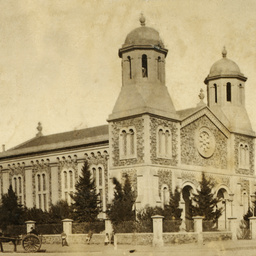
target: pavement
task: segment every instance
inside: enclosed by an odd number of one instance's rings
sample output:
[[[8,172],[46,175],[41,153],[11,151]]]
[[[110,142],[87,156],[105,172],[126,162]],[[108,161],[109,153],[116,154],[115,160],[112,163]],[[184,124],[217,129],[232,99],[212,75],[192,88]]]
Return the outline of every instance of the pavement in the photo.
[[[130,255],[139,256],[171,256],[169,255],[178,256],[223,256],[256,256],[256,240],[239,240],[237,241],[221,241],[209,242],[201,244],[192,243],[190,244],[181,244],[167,245],[162,247],[158,247],[133,245],[119,245],[115,248],[112,244],[106,246],[102,245],[72,244],[73,245],[63,247],[59,244],[42,244],[41,250],[36,253],[26,253],[23,249],[21,245],[17,245],[17,253],[13,252],[13,245],[6,243],[3,244],[4,250],[3,254],[6,255],[41,255],[45,254],[48,256],[55,256],[59,255],[68,256],[97,256],[101,255],[126,256]]]

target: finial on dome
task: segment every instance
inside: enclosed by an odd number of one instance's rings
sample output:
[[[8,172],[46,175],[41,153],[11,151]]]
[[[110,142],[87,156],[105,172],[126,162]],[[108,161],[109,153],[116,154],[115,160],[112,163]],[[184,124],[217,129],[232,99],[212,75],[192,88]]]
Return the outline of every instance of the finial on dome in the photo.
[[[141,24],[141,26],[145,26],[145,22],[146,20],[142,12],[141,15],[141,16],[139,20]]]
[[[39,137],[43,135],[42,132],[42,128],[43,130],[41,123],[39,122],[37,127],[38,133],[37,132],[36,136]]]
[[[225,47],[224,45],[222,52],[223,59],[224,58],[226,58],[227,52]]]

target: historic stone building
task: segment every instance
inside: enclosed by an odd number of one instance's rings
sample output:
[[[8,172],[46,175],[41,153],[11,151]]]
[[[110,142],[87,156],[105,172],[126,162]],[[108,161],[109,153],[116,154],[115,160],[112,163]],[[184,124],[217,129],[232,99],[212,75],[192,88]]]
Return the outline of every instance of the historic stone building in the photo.
[[[242,74],[237,64],[228,58],[224,47],[221,59],[213,64],[204,82],[207,87],[207,104],[204,103],[204,92],[200,92],[198,106],[176,112],[165,83],[165,64],[168,51],[155,29],[145,26],[145,19],[141,17],[141,26],[130,32],[119,50],[119,56],[122,62],[122,88],[113,110],[109,116],[107,125],[45,136],[39,123],[36,137],[0,154],[0,195],[6,193],[11,183],[21,203],[29,207],[35,207],[48,210],[50,203],[55,203],[60,199],[65,199],[70,202],[69,194],[74,192],[76,182],[85,159],[89,161],[102,201],[103,212],[113,196],[112,178],[124,179],[125,174],[129,175],[136,197],[136,210],[146,205],[163,206],[169,201],[169,194],[177,185],[182,192],[183,219],[185,219],[190,195],[198,187],[202,172],[215,183],[214,192],[222,199],[226,214],[222,216],[222,220],[232,215],[241,219],[250,204],[250,195],[256,191],[254,148],[254,134],[245,107],[245,83],[247,78]]]

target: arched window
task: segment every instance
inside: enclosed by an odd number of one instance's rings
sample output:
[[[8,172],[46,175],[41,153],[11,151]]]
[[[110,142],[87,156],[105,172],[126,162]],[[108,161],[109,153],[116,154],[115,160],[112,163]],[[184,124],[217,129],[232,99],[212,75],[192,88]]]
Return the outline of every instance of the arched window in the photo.
[[[123,130],[122,133],[122,139],[121,137],[122,144],[121,148],[122,150],[122,154],[125,156],[127,153],[127,134],[125,130]]]
[[[241,143],[239,145],[239,168],[248,169],[249,169],[250,165],[249,158],[249,146],[247,144]]]
[[[129,78],[132,79],[132,71],[131,58],[129,55],[127,58],[128,59],[129,71]]]
[[[36,176],[36,207],[43,210],[44,211],[48,210],[48,190],[47,177],[46,173],[38,173]]]
[[[228,102],[231,102],[231,84],[229,81],[226,86],[226,98]]]
[[[148,62],[147,55],[143,54],[142,57],[142,77],[148,77]]]
[[[134,153],[134,133],[133,129],[130,129],[129,132],[129,151],[130,155],[133,155]]]
[[[72,203],[72,199],[70,195],[72,195],[74,193],[75,189],[75,180],[74,171],[72,169],[68,170],[67,171],[66,169],[62,171],[62,199],[65,200],[70,204]]]
[[[136,153],[136,136],[135,129],[133,128],[124,128],[126,129],[122,129],[122,131],[120,135],[120,156],[121,159],[132,158],[134,158]]]
[[[105,189],[104,174],[104,170],[103,166],[99,165],[97,166],[93,166],[91,170],[94,172],[95,172],[95,179],[96,193],[99,194],[98,198],[100,201],[100,206],[102,209],[102,211],[104,211],[106,210],[105,193]]]
[[[169,189],[167,185],[163,185],[162,188],[161,195],[162,193],[162,200],[163,208],[164,206],[169,204],[169,199],[170,201],[169,196]]]
[[[161,58],[162,57],[158,56],[157,61],[157,77],[160,81],[161,79]]]
[[[12,178],[12,186],[15,193],[17,197],[18,201],[20,204],[24,204],[23,186],[23,180],[22,176],[18,175],[14,175]]]
[[[14,188],[13,186],[14,189],[15,194],[17,191],[17,179],[18,178],[14,177]]]
[[[214,93],[215,99],[215,103],[217,103],[217,86],[218,85],[214,84]]]
[[[73,182],[73,173],[70,169],[69,173],[70,187],[72,189],[74,185]]]
[[[158,157],[169,158],[171,158],[172,152],[172,138],[170,130],[168,128],[166,129],[160,128],[158,129],[157,138],[157,153]]]
[[[243,214],[246,214],[248,210],[249,205],[249,201],[247,192],[245,191],[243,191],[242,196],[242,200],[243,210]]]

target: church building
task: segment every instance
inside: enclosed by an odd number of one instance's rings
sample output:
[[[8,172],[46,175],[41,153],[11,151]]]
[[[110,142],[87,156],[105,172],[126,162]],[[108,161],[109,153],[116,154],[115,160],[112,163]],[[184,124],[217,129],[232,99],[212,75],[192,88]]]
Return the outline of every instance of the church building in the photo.
[[[9,150],[0,153],[0,197],[7,192],[10,184],[16,193],[20,202],[28,208],[33,207],[47,210],[61,198],[71,203],[70,195],[75,191],[75,186],[85,159],[89,162],[92,174],[102,201],[102,212],[99,217],[104,219],[106,207],[113,197],[113,176],[122,182],[128,174],[136,197],[136,211],[148,205],[164,207],[169,201],[170,192],[178,187],[182,193],[181,205],[183,209],[182,218],[185,219],[188,212],[189,199],[198,187],[203,173],[213,182],[215,195],[222,199],[220,205],[225,208],[225,213],[220,217],[223,222],[229,217],[236,217],[242,219],[250,204],[251,196],[256,191],[254,134],[245,106],[246,78],[236,63],[227,58],[227,50],[223,49],[221,59],[213,64],[204,81],[206,85],[206,100],[202,89],[199,95],[199,102],[196,107],[176,111],[165,83],[165,68],[168,52],[156,30],[147,26],[143,15],[140,19],[140,26],[129,33],[119,51],[122,64],[122,87],[112,112],[106,119],[108,124],[100,126],[50,135],[43,135],[40,122],[37,128],[38,132],[35,137]]]

